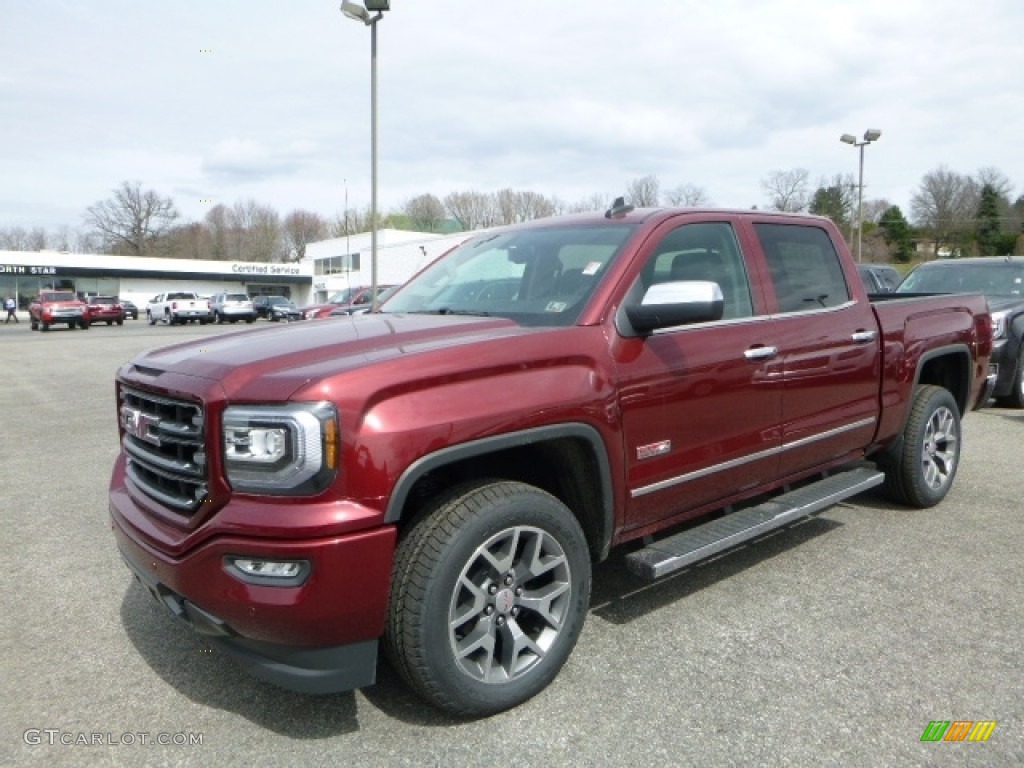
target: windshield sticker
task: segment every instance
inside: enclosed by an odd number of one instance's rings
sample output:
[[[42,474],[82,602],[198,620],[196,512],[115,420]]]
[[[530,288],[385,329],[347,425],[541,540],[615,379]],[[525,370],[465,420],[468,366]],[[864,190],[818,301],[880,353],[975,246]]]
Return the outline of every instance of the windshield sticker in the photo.
[[[551,301],[546,305],[545,310],[547,312],[562,312],[568,307],[567,302],[561,301]]]
[[[601,266],[601,262],[589,262],[582,271],[583,275],[589,276],[593,275],[597,273]]]

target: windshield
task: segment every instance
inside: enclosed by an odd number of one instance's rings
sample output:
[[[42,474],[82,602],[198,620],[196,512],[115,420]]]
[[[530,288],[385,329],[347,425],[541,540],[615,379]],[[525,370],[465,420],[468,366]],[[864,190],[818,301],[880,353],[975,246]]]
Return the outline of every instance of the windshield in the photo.
[[[910,273],[899,287],[899,292],[976,293],[981,293],[987,296],[1012,296],[1019,297],[1024,295],[1024,261],[1000,263],[973,263],[969,260],[965,260],[961,263],[943,263],[934,267],[922,267]]]
[[[575,322],[595,287],[635,225],[616,222],[600,225],[522,228],[484,235],[470,240],[434,263],[404,286],[382,309],[389,313],[467,314],[505,317],[530,325],[569,325]]]
[[[75,301],[77,296],[72,292],[50,292],[42,295],[43,300],[52,302]]]
[[[346,304],[351,302],[351,298],[361,289],[350,287],[337,292],[328,298],[327,303],[336,304]]]

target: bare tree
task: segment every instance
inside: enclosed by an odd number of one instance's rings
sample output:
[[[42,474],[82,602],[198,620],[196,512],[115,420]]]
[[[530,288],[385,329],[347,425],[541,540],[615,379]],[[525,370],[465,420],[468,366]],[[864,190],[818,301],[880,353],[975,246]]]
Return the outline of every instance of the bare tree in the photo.
[[[218,204],[209,210],[204,218],[206,228],[210,235],[210,244],[209,257],[216,260],[226,260],[230,258],[229,245],[232,240],[231,227],[231,211],[224,204]]]
[[[606,210],[613,201],[613,196],[602,193],[595,193],[587,197],[567,205],[564,210],[567,213],[581,213]]]
[[[769,172],[768,176],[761,180],[761,187],[765,194],[769,196],[769,209],[778,211],[791,212],[797,212],[804,211],[810,203],[810,197],[808,185],[809,173],[806,169],[798,168],[786,171],[782,170],[773,170]]]
[[[0,245],[4,250],[19,251],[23,251],[28,250],[28,234],[25,229],[19,226],[15,226],[5,230],[0,230]]]
[[[463,231],[471,231],[482,228],[492,226],[500,219],[492,196],[476,191],[450,192],[444,199],[445,208],[450,216],[456,220]]]
[[[696,185],[687,183],[670,189],[665,192],[665,198],[668,203],[673,206],[694,207],[710,206],[712,202],[705,189]]]
[[[628,202],[637,207],[654,207],[659,205],[659,198],[660,183],[656,175],[648,175],[633,180],[627,184],[625,197]]]
[[[405,203],[403,211],[415,229],[421,231],[434,232],[439,229],[445,218],[445,207],[438,197],[429,193],[416,196]]]
[[[179,215],[171,199],[162,197],[152,190],[142,190],[140,181],[124,181],[114,192],[112,198],[98,202],[87,209],[85,216],[86,224],[102,236],[108,249],[133,255],[144,255],[151,251],[156,241],[170,230]]]
[[[894,206],[889,200],[878,198],[880,199],[863,200],[863,217],[865,222],[879,223],[884,213]]]
[[[295,210],[284,219],[283,234],[286,247],[290,254],[294,252],[295,261],[300,261],[304,258],[307,244],[313,242],[324,239],[327,233],[327,222],[318,214],[302,210]]]
[[[976,206],[972,207],[976,197],[975,182],[968,177],[951,170],[944,165],[925,174],[918,189],[912,194],[911,207],[914,224],[928,232],[935,241],[936,251],[945,246],[955,246],[963,243],[971,227]]]

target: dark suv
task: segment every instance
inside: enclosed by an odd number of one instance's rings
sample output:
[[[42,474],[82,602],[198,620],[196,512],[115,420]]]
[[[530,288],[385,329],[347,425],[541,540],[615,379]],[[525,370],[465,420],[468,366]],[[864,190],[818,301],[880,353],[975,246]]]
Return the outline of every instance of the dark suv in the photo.
[[[277,295],[260,295],[253,298],[253,307],[256,312],[256,316],[272,321],[290,321],[302,319],[302,315],[291,300],[283,296]]]
[[[921,264],[910,273],[898,287],[898,293],[983,293],[988,301],[992,317],[994,341],[990,365],[997,373],[993,395],[1001,406],[1024,408],[1024,304],[1024,257],[1019,256],[975,258],[944,259]]]
[[[895,291],[901,281],[902,276],[898,270],[891,266],[883,264],[859,263],[857,269],[868,293],[887,293]]]

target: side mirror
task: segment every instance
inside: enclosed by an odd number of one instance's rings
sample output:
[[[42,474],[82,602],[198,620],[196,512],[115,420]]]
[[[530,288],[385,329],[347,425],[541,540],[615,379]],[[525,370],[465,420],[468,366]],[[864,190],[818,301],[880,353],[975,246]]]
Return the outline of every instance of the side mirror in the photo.
[[[626,305],[625,312],[632,328],[639,333],[649,333],[655,330],[693,323],[715,321],[722,318],[724,309],[724,299],[719,283],[707,281],[680,281],[656,284],[650,287],[639,304]]]

